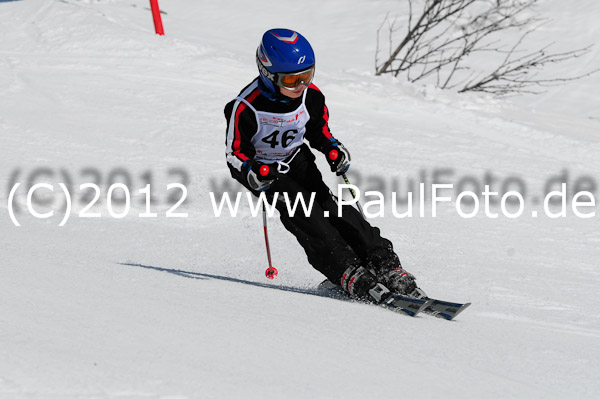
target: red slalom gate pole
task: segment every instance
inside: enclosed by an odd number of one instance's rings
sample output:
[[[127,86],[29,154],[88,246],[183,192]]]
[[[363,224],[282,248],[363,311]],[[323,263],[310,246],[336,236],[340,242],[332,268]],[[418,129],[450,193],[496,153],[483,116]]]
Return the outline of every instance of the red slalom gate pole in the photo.
[[[155,30],[156,34],[160,35],[164,35],[164,31],[159,7],[158,0],[150,0],[150,4],[154,22]]]

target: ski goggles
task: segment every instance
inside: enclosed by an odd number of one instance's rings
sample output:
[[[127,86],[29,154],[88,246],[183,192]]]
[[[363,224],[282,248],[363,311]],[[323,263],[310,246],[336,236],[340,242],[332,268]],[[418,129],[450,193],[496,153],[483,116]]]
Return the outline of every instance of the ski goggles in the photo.
[[[314,66],[306,70],[294,73],[277,73],[277,85],[288,90],[294,90],[298,89],[302,85],[309,86],[312,81],[314,77],[315,70]]]

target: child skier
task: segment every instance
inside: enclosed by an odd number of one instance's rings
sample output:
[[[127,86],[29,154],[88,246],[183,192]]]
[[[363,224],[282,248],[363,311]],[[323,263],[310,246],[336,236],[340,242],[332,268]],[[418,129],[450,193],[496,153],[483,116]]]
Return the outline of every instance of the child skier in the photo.
[[[337,214],[337,200],[323,181],[322,176],[315,163],[315,157],[307,144],[324,154],[333,172],[340,176],[349,169],[351,157],[346,147],[331,134],[328,125],[329,115],[324,96],[312,82],[315,74],[315,56],[309,43],[300,33],[287,29],[271,29],[264,33],[256,54],[259,76],[243,89],[237,97],[225,106],[225,116],[227,120],[226,156],[232,177],[258,196],[262,190],[270,200],[275,192],[287,194],[292,202],[298,194],[307,199],[315,192],[315,203],[309,216],[299,211],[292,217],[281,200],[276,205],[285,228],[293,234],[304,249],[310,264],[353,297],[380,303],[391,292],[406,295],[413,294],[417,288],[414,276],[403,269],[390,241],[381,237],[379,229],[370,225],[354,207],[343,205],[341,218]]]

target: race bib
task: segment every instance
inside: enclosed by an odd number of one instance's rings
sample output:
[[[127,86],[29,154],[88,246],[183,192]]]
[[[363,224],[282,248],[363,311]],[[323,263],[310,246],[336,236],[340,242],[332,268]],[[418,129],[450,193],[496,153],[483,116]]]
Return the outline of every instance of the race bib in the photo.
[[[286,114],[265,112],[266,111],[255,111],[257,116],[258,130],[252,139],[252,143],[256,151],[255,159],[261,160],[269,162],[282,161],[291,156],[297,148],[303,144],[303,139],[306,131],[305,127],[310,118],[304,102],[306,91],[303,97],[302,104],[294,111]]]

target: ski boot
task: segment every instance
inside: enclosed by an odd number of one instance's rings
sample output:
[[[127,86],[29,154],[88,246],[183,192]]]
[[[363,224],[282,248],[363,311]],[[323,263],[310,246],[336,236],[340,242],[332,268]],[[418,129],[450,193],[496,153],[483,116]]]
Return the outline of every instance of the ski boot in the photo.
[[[385,286],[378,282],[377,278],[372,271],[359,265],[352,265],[343,274],[341,280],[341,285],[345,292],[347,292],[353,299],[366,300],[378,304],[383,303],[391,294],[390,290]]]
[[[427,296],[417,285],[415,281],[415,277],[410,273],[403,269],[399,258],[390,245],[372,250],[365,261],[367,268],[373,272],[376,276],[377,280],[384,284],[392,293],[419,299],[427,298]]]
[[[424,291],[417,286],[415,276],[403,269],[401,265],[393,269],[380,272],[380,276],[379,280],[381,281],[394,293],[419,299],[426,299],[427,297]]]

